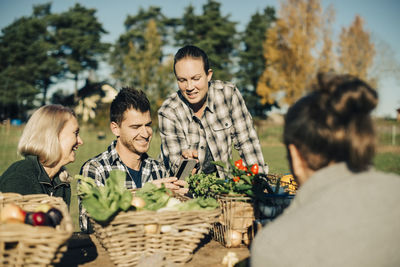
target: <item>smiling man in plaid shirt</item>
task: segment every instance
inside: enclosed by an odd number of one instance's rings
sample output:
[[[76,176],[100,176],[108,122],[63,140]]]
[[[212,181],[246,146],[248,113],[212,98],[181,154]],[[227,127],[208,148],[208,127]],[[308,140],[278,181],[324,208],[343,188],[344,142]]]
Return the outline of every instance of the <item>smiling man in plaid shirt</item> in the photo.
[[[84,176],[93,178],[98,186],[104,186],[111,170],[121,170],[126,172],[126,179],[125,184],[127,189],[141,188],[144,183],[151,182],[155,184],[159,184],[163,183],[166,187],[181,193],[187,192],[188,188],[182,188],[185,182],[174,177],[167,177],[169,176],[163,164],[154,159],[150,158],[147,154],[152,136],[153,131],[151,126],[152,122],[150,114],[150,104],[145,94],[141,91],[130,88],[122,88],[111,104],[110,113],[110,126],[111,130],[117,139],[113,141],[106,151],[88,160],[81,168],[80,174]],[[86,213],[80,205],[80,223],[82,231],[86,231],[88,227]]]
[[[167,168],[174,174],[181,158],[197,158],[199,162],[199,169],[206,174],[217,171],[220,177],[225,177],[225,174],[220,167],[216,167],[210,161],[222,161],[227,163],[232,156],[232,143],[239,153],[245,164],[249,166],[256,163],[260,165],[260,173],[268,173],[268,166],[265,164],[258,137],[254,128],[252,118],[239,91],[232,83],[219,81],[210,81],[213,73],[209,66],[208,58],[203,50],[194,46],[185,46],[176,53],[174,60],[174,70],[178,85],[180,90],[170,96],[163,104],[158,113],[160,133],[162,142],[162,157]]]

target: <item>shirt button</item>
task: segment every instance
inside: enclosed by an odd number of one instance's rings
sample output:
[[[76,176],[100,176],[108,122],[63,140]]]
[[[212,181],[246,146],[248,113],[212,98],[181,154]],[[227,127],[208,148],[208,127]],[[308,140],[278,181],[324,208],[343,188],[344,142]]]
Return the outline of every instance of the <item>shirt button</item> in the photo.
[[[225,123],[225,126],[228,126],[228,123]]]
[[[204,146],[199,147],[202,149],[204,149]]]

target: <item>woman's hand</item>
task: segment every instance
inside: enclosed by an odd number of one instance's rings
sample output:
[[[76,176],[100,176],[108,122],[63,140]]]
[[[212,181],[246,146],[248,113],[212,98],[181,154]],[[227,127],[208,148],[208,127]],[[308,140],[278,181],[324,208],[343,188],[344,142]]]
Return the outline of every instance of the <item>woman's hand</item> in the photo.
[[[156,180],[154,180],[151,182],[157,186],[157,187],[161,187],[161,184],[164,184],[166,188],[168,188],[172,190],[173,192],[181,194],[186,194],[188,191],[187,182],[183,180],[179,180],[175,177],[167,177],[169,178],[164,178]]]
[[[197,150],[192,150],[194,149],[190,150],[191,149],[182,151],[182,157],[186,159],[192,158],[193,159],[198,159],[198,154]]]

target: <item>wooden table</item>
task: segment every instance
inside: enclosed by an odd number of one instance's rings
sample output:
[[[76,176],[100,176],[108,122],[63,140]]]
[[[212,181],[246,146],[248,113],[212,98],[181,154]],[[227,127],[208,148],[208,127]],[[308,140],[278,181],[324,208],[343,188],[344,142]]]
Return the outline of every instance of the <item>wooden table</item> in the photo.
[[[60,263],[55,266],[58,267],[69,267],[74,266],[95,267],[99,266],[104,267],[115,267],[104,248],[98,242],[94,235],[90,235],[79,233],[74,233],[68,244],[68,250],[64,255]],[[240,262],[239,266],[248,266],[247,262],[249,257],[249,252],[248,248],[244,246],[237,248],[226,248],[216,241],[208,239],[204,239],[204,240],[195,251],[192,259],[183,265],[184,266],[192,267],[211,266],[227,266],[222,264],[222,261],[225,255],[229,252],[234,252],[239,260]]]

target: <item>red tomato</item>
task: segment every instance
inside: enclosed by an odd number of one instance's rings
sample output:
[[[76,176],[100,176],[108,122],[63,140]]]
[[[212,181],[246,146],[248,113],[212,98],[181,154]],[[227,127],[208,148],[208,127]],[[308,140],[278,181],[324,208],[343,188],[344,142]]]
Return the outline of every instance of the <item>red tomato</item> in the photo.
[[[252,164],[251,171],[254,175],[258,174],[259,170],[259,167],[257,163],[253,165]]]
[[[242,167],[243,167],[243,161],[244,160],[240,159],[236,161],[235,162],[235,167],[239,169]]]
[[[237,182],[241,179],[237,176],[235,177],[233,177],[233,181],[236,182]]]

